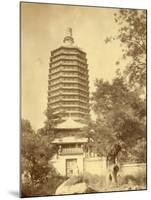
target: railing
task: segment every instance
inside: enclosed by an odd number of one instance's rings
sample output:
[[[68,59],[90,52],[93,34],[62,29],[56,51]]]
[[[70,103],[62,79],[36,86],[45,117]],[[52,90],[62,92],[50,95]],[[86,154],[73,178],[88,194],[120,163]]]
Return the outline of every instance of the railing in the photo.
[[[81,148],[63,148],[61,152],[60,151],[61,156],[63,154],[83,154],[83,149]]]

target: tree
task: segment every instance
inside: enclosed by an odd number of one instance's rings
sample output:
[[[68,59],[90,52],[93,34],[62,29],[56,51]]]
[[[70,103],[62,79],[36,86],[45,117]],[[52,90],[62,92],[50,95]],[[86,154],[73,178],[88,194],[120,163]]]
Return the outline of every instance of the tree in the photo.
[[[144,105],[144,100],[140,99],[137,91],[130,91],[129,88],[125,82],[123,77],[118,77],[118,76],[113,79],[112,83],[110,83],[101,79],[96,81],[96,90],[93,94],[92,101],[93,108],[98,117],[97,122],[97,128],[96,132],[98,137],[97,141],[102,140],[102,143],[104,143],[110,148],[104,148],[105,154],[109,156],[113,155],[114,146],[121,145],[120,152],[123,148],[128,150],[131,149],[140,138],[146,138],[146,124],[144,120],[143,120],[146,115],[146,108]],[[111,158],[114,163],[117,155]],[[99,151],[102,151],[102,144]]]
[[[116,36],[112,37],[107,37],[105,41],[106,43],[109,42],[114,39],[115,40],[120,40],[121,44],[121,50],[123,53],[122,59],[127,60],[129,61],[125,68],[124,73],[125,79],[127,79],[130,86],[134,88],[134,89],[139,88],[143,94],[146,86],[146,34],[147,30],[146,29],[147,23],[146,10],[123,9],[119,9],[114,15],[114,19],[119,28],[118,29],[118,33]],[[120,63],[120,61],[117,61],[118,66]]]
[[[57,173],[54,168],[49,162],[49,161],[55,152],[56,151],[55,146],[51,144],[49,140],[48,135],[41,135],[33,131],[32,127],[29,121],[23,119],[22,122],[21,133],[22,131],[21,144],[21,163],[22,185],[22,195],[23,197],[48,194],[52,194],[52,192],[55,192],[55,188],[56,184],[58,187],[58,184],[54,182],[54,186],[47,191],[43,191],[48,184],[50,185],[50,181],[56,180],[60,181],[60,177]],[[26,175],[25,177],[23,176]]]
[[[24,132],[32,133],[33,131],[32,127],[29,121],[29,120],[22,119],[21,122],[21,130],[24,134]]]

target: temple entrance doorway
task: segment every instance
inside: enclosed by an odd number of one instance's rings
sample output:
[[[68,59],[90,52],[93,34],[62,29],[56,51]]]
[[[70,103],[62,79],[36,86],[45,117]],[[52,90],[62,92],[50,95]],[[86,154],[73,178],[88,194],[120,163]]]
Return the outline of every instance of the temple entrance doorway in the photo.
[[[66,159],[66,176],[69,177],[78,175],[78,168],[77,163],[77,159]]]

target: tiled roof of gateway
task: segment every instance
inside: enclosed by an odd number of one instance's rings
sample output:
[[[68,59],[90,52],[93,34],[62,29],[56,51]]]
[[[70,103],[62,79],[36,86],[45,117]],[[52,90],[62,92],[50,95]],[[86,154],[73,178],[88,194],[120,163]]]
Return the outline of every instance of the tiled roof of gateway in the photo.
[[[57,138],[52,141],[52,143],[57,144],[62,144],[65,143],[63,144],[67,143],[65,144],[70,143],[87,143],[88,142],[88,138],[82,137],[71,136],[67,136],[65,137]]]
[[[56,129],[78,129],[83,128],[87,125],[82,123],[81,123],[74,120],[70,117],[68,117],[66,121],[63,122],[58,124],[56,127]]]

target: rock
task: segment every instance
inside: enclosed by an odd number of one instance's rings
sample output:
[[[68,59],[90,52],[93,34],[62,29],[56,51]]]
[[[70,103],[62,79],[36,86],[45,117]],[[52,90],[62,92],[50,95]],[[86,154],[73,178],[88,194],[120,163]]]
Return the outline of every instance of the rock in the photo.
[[[95,190],[95,189],[91,187],[87,187],[86,191],[84,192],[89,194],[90,193],[95,193],[99,191],[97,190]]]
[[[72,182],[70,179],[70,178],[58,187],[55,193],[55,195],[67,194],[71,194],[86,193],[88,189],[88,188],[86,184],[87,183],[82,182],[78,183],[80,182],[75,183],[74,181],[74,184],[68,184]]]

